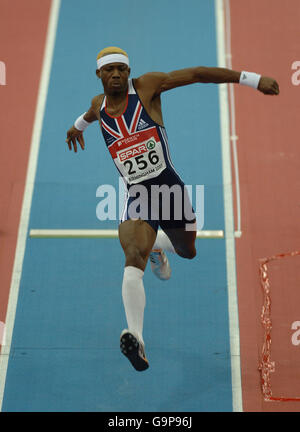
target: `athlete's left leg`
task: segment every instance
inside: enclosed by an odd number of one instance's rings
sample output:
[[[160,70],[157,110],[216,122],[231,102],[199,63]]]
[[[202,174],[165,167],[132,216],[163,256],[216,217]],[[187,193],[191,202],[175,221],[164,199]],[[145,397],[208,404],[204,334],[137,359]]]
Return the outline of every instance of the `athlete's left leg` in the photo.
[[[183,183],[178,185],[182,188],[182,199],[176,200],[174,196],[170,202],[170,216],[169,220],[164,218],[160,219],[160,226],[162,230],[158,233],[154,247],[160,247],[164,250],[175,252],[180,256],[184,258],[191,259],[196,256],[195,242],[197,233],[197,228],[196,215],[193,209],[190,199]],[[182,216],[180,218],[175,218],[176,213]],[[165,205],[163,200],[162,205],[163,207]]]
[[[160,248],[166,251],[176,252],[180,257],[191,259],[196,256],[195,239],[196,241],[197,229],[196,216],[186,187],[183,182],[177,174],[171,171],[168,180],[170,189],[167,189],[168,196],[164,200],[163,193],[159,202],[160,212],[160,219],[159,223],[162,230],[158,233],[154,247]],[[173,189],[171,194],[171,189]]]
[[[162,227],[166,235],[172,244],[176,253],[183,258],[192,259],[196,256],[196,250],[195,243],[197,232],[196,227],[192,230],[188,230],[184,227],[172,228]]]
[[[167,216],[169,214],[171,218],[160,218],[160,224],[161,230],[157,231],[157,236],[150,256],[151,268],[158,278],[165,280],[170,278],[171,271],[165,251],[171,252],[175,253],[184,258],[193,259],[196,255],[195,243],[197,231],[196,217],[187,193],[183,193],[183,199],[177,201],[173,196],[171,201],[167,200],[162,200],[160,204],[161,216],[163,215],[163,210],[168,210],[168,208],[164,208],[165,205],[169,206],[170,213],[166,212]],[[181,214],[181,219],[176,219],[174,215],[177,213]],[[186,190],[182,182],[179,186],[181,186],[182,191]],[[188,214],[188,220],[186,217]]]

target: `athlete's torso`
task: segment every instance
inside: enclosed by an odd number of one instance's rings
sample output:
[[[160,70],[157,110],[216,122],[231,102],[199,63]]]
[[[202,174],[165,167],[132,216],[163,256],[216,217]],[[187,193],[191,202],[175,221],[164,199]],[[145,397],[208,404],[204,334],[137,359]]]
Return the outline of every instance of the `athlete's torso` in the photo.
[[[152,120],[143,106],[131,79],[128,82],[128,98],[125,110],[120,116],[114,117],[109,114],[106,109],[106,95],[104,98],[100,110],[100,118],[103,136],[106,144],[117,168],[127,185],[146,182],[159,176],[166,170],[175,171],[170,158],[167,135],[164,127]]]

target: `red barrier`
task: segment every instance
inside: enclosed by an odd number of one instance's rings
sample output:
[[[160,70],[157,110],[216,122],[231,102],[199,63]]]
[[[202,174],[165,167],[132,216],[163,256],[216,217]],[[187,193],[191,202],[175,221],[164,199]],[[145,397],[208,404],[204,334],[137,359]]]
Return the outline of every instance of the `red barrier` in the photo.
[[[264,298],[261,315],[261,320],[264,330],[264,339],[261,360],[259,364],[259,370],[261,374],[261,384],[263,396],[265,401],[300,401],[300,397],[293,397],[273,396],[271,385],[271,376],[270,374],[275,372],[275,362],[271,360],[271,352],[272,336],[271,332],[272,328],[271,305],[271,287],[268,264],[272,261],[278,260],[284,258],[300,255],[300,251],[293,251],[295,252],[284,253],[261,259],[261,263],[259,268],[261,285],[262,291],[263,289]]]

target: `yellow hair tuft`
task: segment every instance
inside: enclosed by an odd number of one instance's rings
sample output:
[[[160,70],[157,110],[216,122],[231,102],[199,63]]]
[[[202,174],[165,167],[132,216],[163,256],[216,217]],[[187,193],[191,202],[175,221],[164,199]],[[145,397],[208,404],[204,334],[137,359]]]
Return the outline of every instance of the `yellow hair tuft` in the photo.
[[[128,57],[128,54],[123,50],[121,48],[112,46],[113,47],[107,47],[100,51],[97,56],[97,60],[106,55],[111,54],[122,54]]]

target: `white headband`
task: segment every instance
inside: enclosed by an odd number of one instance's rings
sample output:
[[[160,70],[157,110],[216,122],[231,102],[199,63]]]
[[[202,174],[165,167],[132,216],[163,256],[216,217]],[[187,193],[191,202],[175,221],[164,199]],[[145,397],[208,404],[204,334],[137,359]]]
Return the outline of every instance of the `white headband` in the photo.
[[[129,65],[129,61],[128,57],[122,54],[112,54],[104,56],[97,60],[97,65],[98,69],[99,69],[105,65],[112,63],[125,63],[128,67]]]

